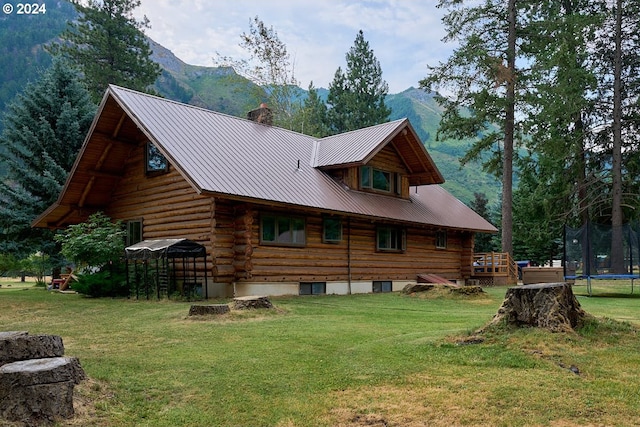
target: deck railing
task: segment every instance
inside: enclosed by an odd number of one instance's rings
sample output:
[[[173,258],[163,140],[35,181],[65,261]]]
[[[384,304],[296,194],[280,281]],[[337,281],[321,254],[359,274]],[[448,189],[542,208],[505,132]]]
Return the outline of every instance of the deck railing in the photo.
[[[506,277],[510,281],[517,282],[517,265],[512,258],[509,253],[488,252],[486,253],[475,253],[473,259],[473,271],[472,276],[477,277]]]

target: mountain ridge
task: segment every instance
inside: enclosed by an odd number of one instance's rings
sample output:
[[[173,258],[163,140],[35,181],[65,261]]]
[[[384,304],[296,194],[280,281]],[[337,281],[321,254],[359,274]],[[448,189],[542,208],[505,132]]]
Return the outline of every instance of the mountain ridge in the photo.
[[[387,95],[386,104],[391,110],[390,120],[407,117],[446,180],[443,186],[466,204],[474,200],[474,193],[484,193],[491,203],[497,203],[501,185],[494,177],[484,172],[479,164],[469,164],[461,167],[459,161],[470,145],[470,141],[440,140],[437,135],[442,109],[435,100],[433,94],[414,87],[410,87],[400,93]],[[169,99],[244,118],[247,112],[255,107],[252,95],[258,86],[239,75],[231,67],[213,67],[190,65],[179,58],[168,49],[148,37],[152,53],[152,59],[161,65],[162,72],[154,87],[158,94]],[[0,29],[0,49],[3,53],[4,68],[0,68],[0,107],[4,106],[16,96],[28,82],[37,78],[38,72],[50,65],[50,56],[42,47],[57,38],[66,26],[66,22],[77,18],[77,13],[67,1],[61,1],[47,8],[48,21],[46,31],[27,20],[10,20],[10,16],[0,17],[0,22],[7,21],[8,25]],[[317,88],[322,99],[326,99],[327,89]],[[309,92],[299,87],[302,98]]]

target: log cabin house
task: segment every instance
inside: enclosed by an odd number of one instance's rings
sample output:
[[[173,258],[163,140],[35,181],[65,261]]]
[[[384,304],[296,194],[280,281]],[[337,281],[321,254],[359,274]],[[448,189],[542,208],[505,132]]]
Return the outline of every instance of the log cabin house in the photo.
[[[34,227],[59,228],[85,221],[89,215],[99,210],[126,224],[128,245],[143,240],[185,238],[206,246],[208,275],[210,279],[207,296],[281,295],[286,294],[338,294],[395,291],[417,281],[418,274],[434,274],[452,281],[463,282],[472,276],[474,233],[482,232],[496,233],[497,229],[441,187],[444,179],[406,118],[351,132],[319,139],[251,120],[238,118],[110,85],[105,94],[89,132],[57,201],[34,221]],[[254,112],[248,118],[270,116]]]

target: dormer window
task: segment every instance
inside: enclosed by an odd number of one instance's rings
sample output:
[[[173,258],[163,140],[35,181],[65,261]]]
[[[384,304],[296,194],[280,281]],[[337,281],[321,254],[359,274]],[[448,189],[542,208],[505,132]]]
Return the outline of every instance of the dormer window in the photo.
[[[370,166],[362,166],[360,169],[360,185],[361,189],[375,190],[390,193],[399,193],[398,189],[400,180],[398,174],[381,170]]]

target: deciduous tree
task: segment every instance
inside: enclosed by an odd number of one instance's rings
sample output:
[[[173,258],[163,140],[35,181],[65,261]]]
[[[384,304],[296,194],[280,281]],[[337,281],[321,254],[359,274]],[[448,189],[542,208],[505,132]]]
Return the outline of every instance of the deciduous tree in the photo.
[[[274,124],[287,128],[292,129],[294,125],[294,117],[301,105],[299,98],[300,92],[294,70],[294,65],[287,50],[285,43],[281,41],[275,29],[266,25],[257,15],[250,21],[249,33],[242,33],[240,46],[249,54],[249,59],[236,59],[228,57],[220,57],[215,60],[221,66],[230,66],[239,74],[256,84],[253,96],[255,105],[251,108],[255,108],[263,102],[267,104],[274,114]]]

